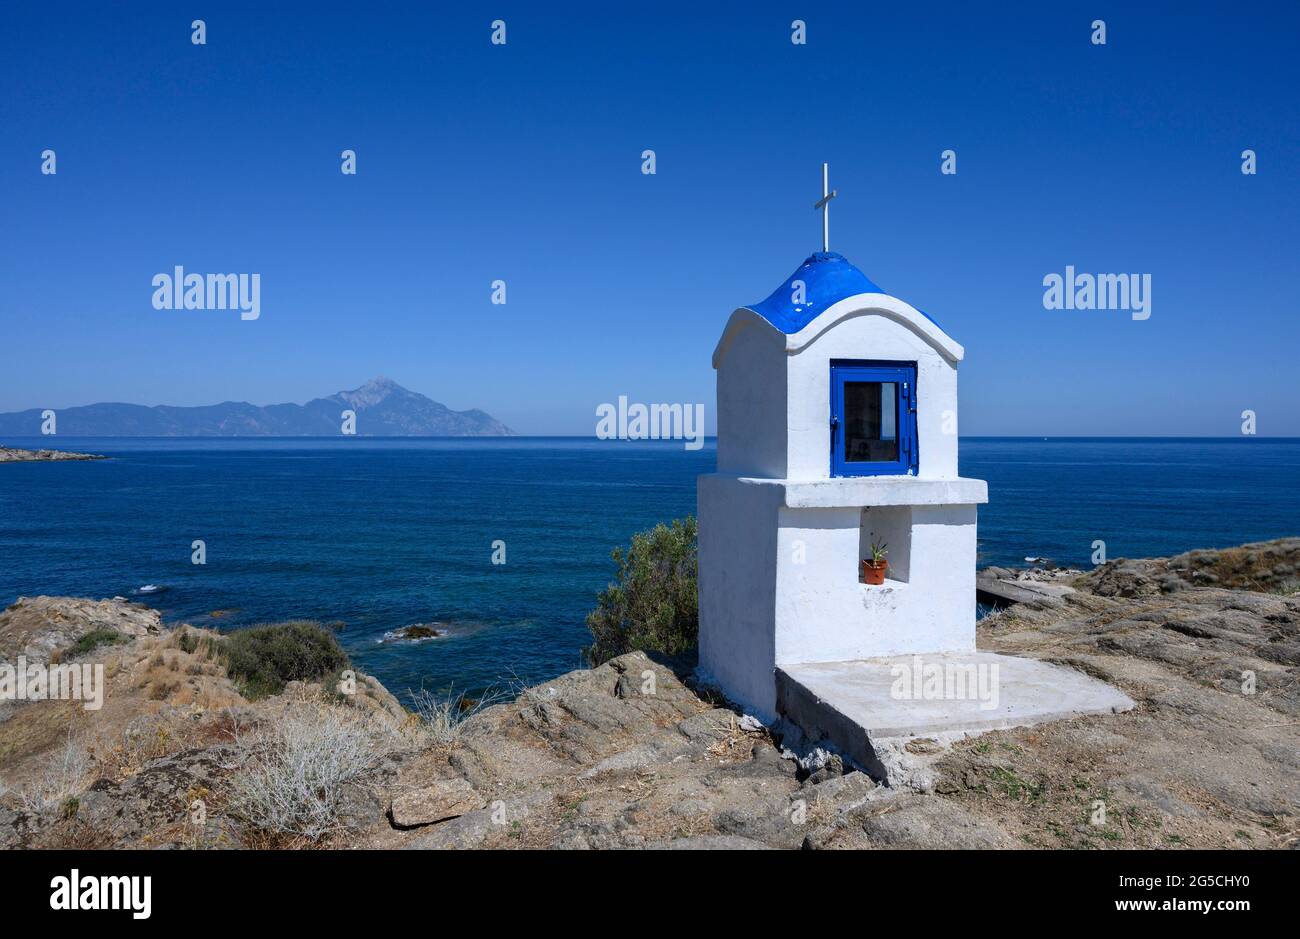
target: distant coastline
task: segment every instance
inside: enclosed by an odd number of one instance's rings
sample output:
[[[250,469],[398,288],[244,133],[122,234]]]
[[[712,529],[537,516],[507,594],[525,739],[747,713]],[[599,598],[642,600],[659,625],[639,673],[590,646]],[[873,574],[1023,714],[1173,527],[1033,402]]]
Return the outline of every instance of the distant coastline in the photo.
[[[454,411],[439,402],[405,388],[391,380],[380,376],[351,391],[343,391],[299,405],[290,403],[263,406],[229,401],[207,406],[187,407],[162,405],[150,406],[112,402],[57,409],[32,409],[0,414],[0,436],[15,437],[55,434],[77,437],[137,437],[470,436],[512,436],[514,431],[480,409]]]

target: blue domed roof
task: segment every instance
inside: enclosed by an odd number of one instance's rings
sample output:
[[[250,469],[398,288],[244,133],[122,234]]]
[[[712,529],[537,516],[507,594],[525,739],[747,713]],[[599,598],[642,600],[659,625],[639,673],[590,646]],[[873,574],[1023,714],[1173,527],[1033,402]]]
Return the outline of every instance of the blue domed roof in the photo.
[[[796,333],[837,302],[851,296],[864,293],[886,293],[839,253],[818,251],[806,259],[792,275],[766,299],[749,307],[783,333],[789,335]],[[803,303],[797,305],[793,302],[795,293],[793,285],[796,280],[804,282]]]

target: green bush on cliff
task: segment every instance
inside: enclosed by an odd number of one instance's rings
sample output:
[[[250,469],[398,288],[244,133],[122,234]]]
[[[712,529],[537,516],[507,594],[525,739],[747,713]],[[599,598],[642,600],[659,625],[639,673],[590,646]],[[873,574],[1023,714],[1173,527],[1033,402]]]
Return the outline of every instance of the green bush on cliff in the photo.
[[[697,522],[693,516],[635,534],[628,549],[616,548],[611,555],[618,568],[616,580],[597,596],[597,607],[588,615],[586,623],[595,641],[583,651],[592,667],[618,655],[635,650],[654,651],[674,655],[695,649],[698,638],[697,564]]]
[[[115,630],[106,628],[97,628],[80,636],[68,650],[67,654],[72,657],[78,657],[86,655],[104,646],[122,644],[128,641],[127,637]]]
[[[291,621],[285,623],[257,626],[235,631],[221,640],[217,649],[229,675],[247,697],[256,698],[279,693],[289,681],[316,681],[348,665],[348,657],[330,631],[314,621]]]

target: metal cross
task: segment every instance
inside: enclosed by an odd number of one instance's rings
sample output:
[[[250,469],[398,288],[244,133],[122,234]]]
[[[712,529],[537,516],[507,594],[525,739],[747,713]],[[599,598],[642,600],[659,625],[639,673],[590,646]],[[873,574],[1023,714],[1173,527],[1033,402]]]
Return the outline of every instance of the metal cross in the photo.
[[[823,252],[829,252],[829,232],[828,219],[829,201],[837,195],[837,190],[828,190],[828,164],[823,162],[823,197],[815,203],[814,208],[823,210]]]

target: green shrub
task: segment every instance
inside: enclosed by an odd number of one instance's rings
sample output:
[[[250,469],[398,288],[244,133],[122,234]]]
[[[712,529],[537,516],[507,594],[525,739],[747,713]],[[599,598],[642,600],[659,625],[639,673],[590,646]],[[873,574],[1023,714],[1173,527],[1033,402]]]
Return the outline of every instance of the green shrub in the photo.
[[[85,655],[103,646],[119,644],[127,642],[127,637],[117,631],[106,628],[98,628],[80,636],[68,650],[68,655],[74,657]]]
[[[248,698],[257,698],[279,693],[289,681],[316,681],[348,665],[348,657],[332,634],[318,623],[310,621],[292,621],[287,623],[258,626],[239,630],[220,640],[218,652],[226,667],[227,674]]]
[[[611,554],[618,567],[617,580],[598,595],[596,609],[589,614],[586,622],[595,642],[583,651],[592,667],[618,655],[635,650],[655,651],[675,655],[694,650],[698,640],[697,558],[697,522],[693,516],[635,534],[628,550],[616,549]]]

